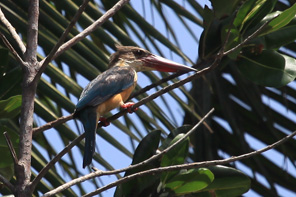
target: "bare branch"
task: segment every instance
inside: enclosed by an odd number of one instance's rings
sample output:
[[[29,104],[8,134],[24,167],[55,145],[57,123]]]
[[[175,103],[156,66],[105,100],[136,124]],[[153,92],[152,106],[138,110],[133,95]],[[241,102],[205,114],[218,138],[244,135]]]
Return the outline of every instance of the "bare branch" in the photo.
[[[76,23],[83,12],[88,4],[89,0],[84,0],[82,4],[79,8],[75,15],[74,16],[66,29],[63,33],[59,40],[53,48],[47,57],[40,62],[41,67],[39,71],[40,75],[42,74],[48,64],[53,58],[53,57],[59,48],[64,42],[64,41],[75,24]]]
[[[9,50],[14,56],[16,60],[20,63],[21,66],[26,67],[29,65],[25,62],[23,60],[16,51],[10,43],[5,36],[5,35],[0,32],[0,36],[3,42]]]
[[[71,114],[67,116],[63,116],[53,121],[47,123],[39,127],[33,129],[33,135],[35,135],[39,133],[54,127],[60,124],[67,122],[69,120],[73,119],[74,113]]]
[[[32,142],[32,135],[34,107],[34,100],[36,93],[37,86],[37,82],[33,81],[36,76],[38,65],[37,56],[38,34],[39,3],[39,0],[29,0],[29,8],[28,12],[29,18],[27,30],[27,47],[26,51],[24,55],[24,59],[29,65],[23,69],[22,94],[22,104],[21,109],[20,128],[19,155],[19,161],[15,168],[16,170],[16,176],[17,180],[15,194],[17,196],[32,196],[33,191],[28,189],[31,177],[31,164]]]
[[[14,187],[9,181],[10,180],[8,180],[0,174],[0,182],[1,182],[12,192],[14,192],[15,188]]]
[[[0,18],[1,22],[5,25],[8,30],[18,45],[18,46],[22,52],[24,54],[26,50],[26,48],[20,37],[15,30],[15,29],[11,24],[5,17],[3,12],[2,11],[0,7]]]
[[[34,190],[36,186],[44,176],[56,162],[60,160],[61,157],[67,153],[77,144],[85,137],[85,134],[82,134],[76,138],[69,144],[58,154],[43,168],[31,183],[30,186],[32,191]]]
[[[98,189],[86,195],[83,195],[86,197],[95,195],[100,193],[125,182],[129,181],[138,177],[169,171],[179,170],[184,169],[188,169],[206,167],[216,165],[220,165],[229,163],[248,158],[262,153],[267,151],[268,150],[272,149],[285,142],[289,139],[296,135],[296,131],[293,132],[293,133],[272,144],[267,146],[264,148],[248,153],[238,156],[231,157],[226,159],[209,161],[200,162],[196,162],[187,164],[175,165],[173,166],[161,167],[148,170],[133,174],[122,178],[109,184]]]
[[[248,42],[260,33],[262,29],[268,25],[270,21],[268,21],[266,22],[262,25],[253,33],[244,40],[242,42],[231,49],[223,53],[223,55],[227,55],[232,52],[239,48]]]
[[[27,36],[27,40],[28,40],[27,44],[27,48],[25,54],[25,61],[29,62],[33,62],[35,65],[36,59],[37,61],[36,55],[37,57],[38,36],[38,29],[39,9],[39,0],[30,0],[30,3],[28,13],[29,21],[28,19]]]
[[[12,143],[10,138],[7,132],[6,131],[2,134],[4,134],[5,138],[11,154],[14,162],[14,165],[17,165],[18,163],[18,161],[17,156]]]
[[[120,9],[127,3],[131,0],[121,0],[118,2],[102,16],[96,21],[91,25],[84,30],[73,38],[61,46],[58,50],[53,57],[53,59],[54,59],[60,55],[62,53],[71,47],[78,42],[83,39],[91,33],[97,28],[100,26],[111,17]]]
[[[202,122],[215,110],[213,109],[211,109],[196,125],[181,138],[173,144],[162,151],[158,154],[151,157],[139,163],[122,169],[110,171],[105,171],[97,170],[94,172],[79,178],[73,180],[60,186],[57,188],[45,194],[44,196],[49,196],[54,195],[76,184],[95,177],[99,176],[115,174],[129,170],[145,165],[150,162],[159,158],[173,148],[178,144],[188,137],[191,133],[195,131],[197,127],[199,127]]]

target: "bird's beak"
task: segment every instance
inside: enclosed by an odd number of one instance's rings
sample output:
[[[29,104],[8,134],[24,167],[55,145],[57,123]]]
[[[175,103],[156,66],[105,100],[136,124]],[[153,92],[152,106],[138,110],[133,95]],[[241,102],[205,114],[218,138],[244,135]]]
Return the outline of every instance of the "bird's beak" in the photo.
[[[151,55],[141,58],[141,59],[144,64],[144,66],[149,67],[154,70],[156,70],[164,72],[168,72],[187,71],[194,71],[196,72],[197,70],[193,68],[177,63],[159,56],[152,54]]]

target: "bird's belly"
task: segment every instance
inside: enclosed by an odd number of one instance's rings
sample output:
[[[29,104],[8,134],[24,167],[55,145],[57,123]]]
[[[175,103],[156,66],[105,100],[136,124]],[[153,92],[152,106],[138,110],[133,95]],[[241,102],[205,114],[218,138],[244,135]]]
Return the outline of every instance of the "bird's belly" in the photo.
[[[108,112],[115,108],[119,107],[122,104],[128,99],[133,90],[135,86],[133,85],[122,92],[118,94],[115,95],[103,103],[99,105],[98,105],[97,109],[97,113],[101,115],[103,115]]]

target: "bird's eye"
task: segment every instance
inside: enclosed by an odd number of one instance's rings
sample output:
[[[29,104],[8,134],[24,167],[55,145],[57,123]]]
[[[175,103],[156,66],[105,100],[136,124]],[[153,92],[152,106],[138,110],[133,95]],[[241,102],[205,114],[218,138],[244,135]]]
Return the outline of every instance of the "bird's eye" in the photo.
[[[136,50],[135,53],[137,56],[141,56],[145,53],[141,50]]]

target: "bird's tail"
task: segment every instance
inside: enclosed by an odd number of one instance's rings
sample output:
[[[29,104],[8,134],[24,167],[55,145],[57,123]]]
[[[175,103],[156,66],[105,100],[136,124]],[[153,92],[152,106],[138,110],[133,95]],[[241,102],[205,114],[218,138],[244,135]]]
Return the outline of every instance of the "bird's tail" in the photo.
[[[87,108],[82,110],[76,115],[83,124],[85,132],[85,147],[83,161],[83,168],[87,167],[86,166],[91,164],[92,159],[95,149],[95,141],[97,125],[97,114],[95,108]]]

